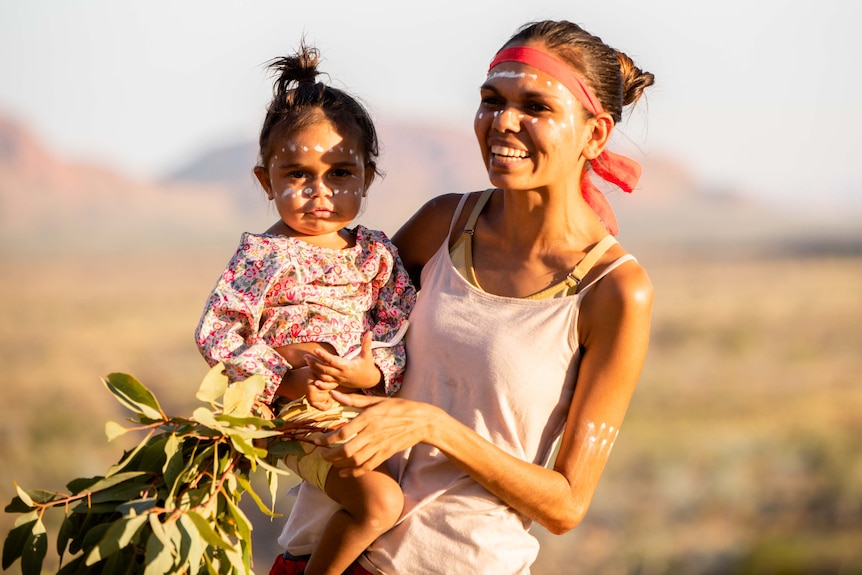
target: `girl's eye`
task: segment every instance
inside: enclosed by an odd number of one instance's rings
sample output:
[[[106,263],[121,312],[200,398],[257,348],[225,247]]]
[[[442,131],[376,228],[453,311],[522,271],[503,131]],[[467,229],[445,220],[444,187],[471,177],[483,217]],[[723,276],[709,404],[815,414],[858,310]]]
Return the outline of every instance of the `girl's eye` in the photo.
[[[287,173],[287,177],[293,179],[301,179],[304,177],[305,173],[302,171],[298,170],[294,170]]]
[[[346,178],[351,176],[353,174],[347,169],[341,168],[337,168],[332,171],[332,176],[338,178]]]

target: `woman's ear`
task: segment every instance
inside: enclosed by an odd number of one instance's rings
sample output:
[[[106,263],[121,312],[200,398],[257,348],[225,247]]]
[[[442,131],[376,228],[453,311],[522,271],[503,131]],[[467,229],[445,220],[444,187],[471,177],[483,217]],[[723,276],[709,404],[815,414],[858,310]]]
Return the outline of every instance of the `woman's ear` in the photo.
[[[266,193],[269,200],[273,199],[272,187],[270,178],[268,170],[261,166],[255,166],[254,170],[254,174],[257,178]]]
[[[583,156],[588,160],[592,160],[598,157],[604,150],[608,143],[614,127],[614,122],[611,116],[607,113],[603,112],[590,119],[588,123],[592,128],[589,138],[584,148]]]

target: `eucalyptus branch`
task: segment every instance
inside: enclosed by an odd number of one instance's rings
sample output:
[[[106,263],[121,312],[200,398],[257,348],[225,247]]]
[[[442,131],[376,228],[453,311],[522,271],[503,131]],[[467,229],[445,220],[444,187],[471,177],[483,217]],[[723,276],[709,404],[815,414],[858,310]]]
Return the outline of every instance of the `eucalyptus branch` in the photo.
[[[249,493],[263,512],[272,514],[250,487],[249,472],[264,466],[274,506],[277,475],[290,473],[278,465],[279,454],[302,451],[300,444],[309,434],[330,429],[335,413],[309,411],[301,403],[293,404],[274,421],[252,415],[253,404],[263,389],[263,380],[257,376],[230,385],[220,365],[208,372],[195,395],[206,405],[196,409],[190,418],[167,416],[151,391],[129,374],[112,373],[102,381],[117,400],[134,414],[129,428],[108,421],[105,428],[109,441],[131,432],[146,434],[137,447],[125,452],[103,476],[75,479],[66,484],[69,494],[16,488],[18,494],[4,510],[21,515],[3,543],[3,570],[20,559],[23,575],[40,574],[48,547],[43,516],[48,509],[62,507],[66,513],[55,539],[62,566],[58,575],[85,573],[181,574],[205,572],[211,574],[252,573],[251,524],[238,505],[243,494]],[[67,552],[72,558],[67,562],[61,561]]]

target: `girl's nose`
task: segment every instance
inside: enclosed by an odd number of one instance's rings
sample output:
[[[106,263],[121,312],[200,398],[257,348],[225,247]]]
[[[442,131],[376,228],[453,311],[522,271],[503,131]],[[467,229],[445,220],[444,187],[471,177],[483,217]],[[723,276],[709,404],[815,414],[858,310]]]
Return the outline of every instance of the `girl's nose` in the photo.
[[[310,198],[325,197],[329,197],[333,195],[331,190],[326,186],[322,180],[313,180],[303,191],[304,195]]]

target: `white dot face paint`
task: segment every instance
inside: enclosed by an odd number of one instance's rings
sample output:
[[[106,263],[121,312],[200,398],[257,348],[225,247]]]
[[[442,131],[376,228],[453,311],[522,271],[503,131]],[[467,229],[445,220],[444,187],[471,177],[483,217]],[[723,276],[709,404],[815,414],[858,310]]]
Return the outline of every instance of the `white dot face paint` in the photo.
[[[487,80],[502,79],[517,79],[528,78],[536,81],[539,77],[535,74],[529,74],[524,72],[504,71],[496,71],[491,73],[487,76]]]
[[[578,435],[581,444],[577,447],[577,460],[574,468],[579,469],[587,473],[600,472],[607,460],[618,434],[619,430],[605,423],[597,424],[593,422],[583,425]]]

